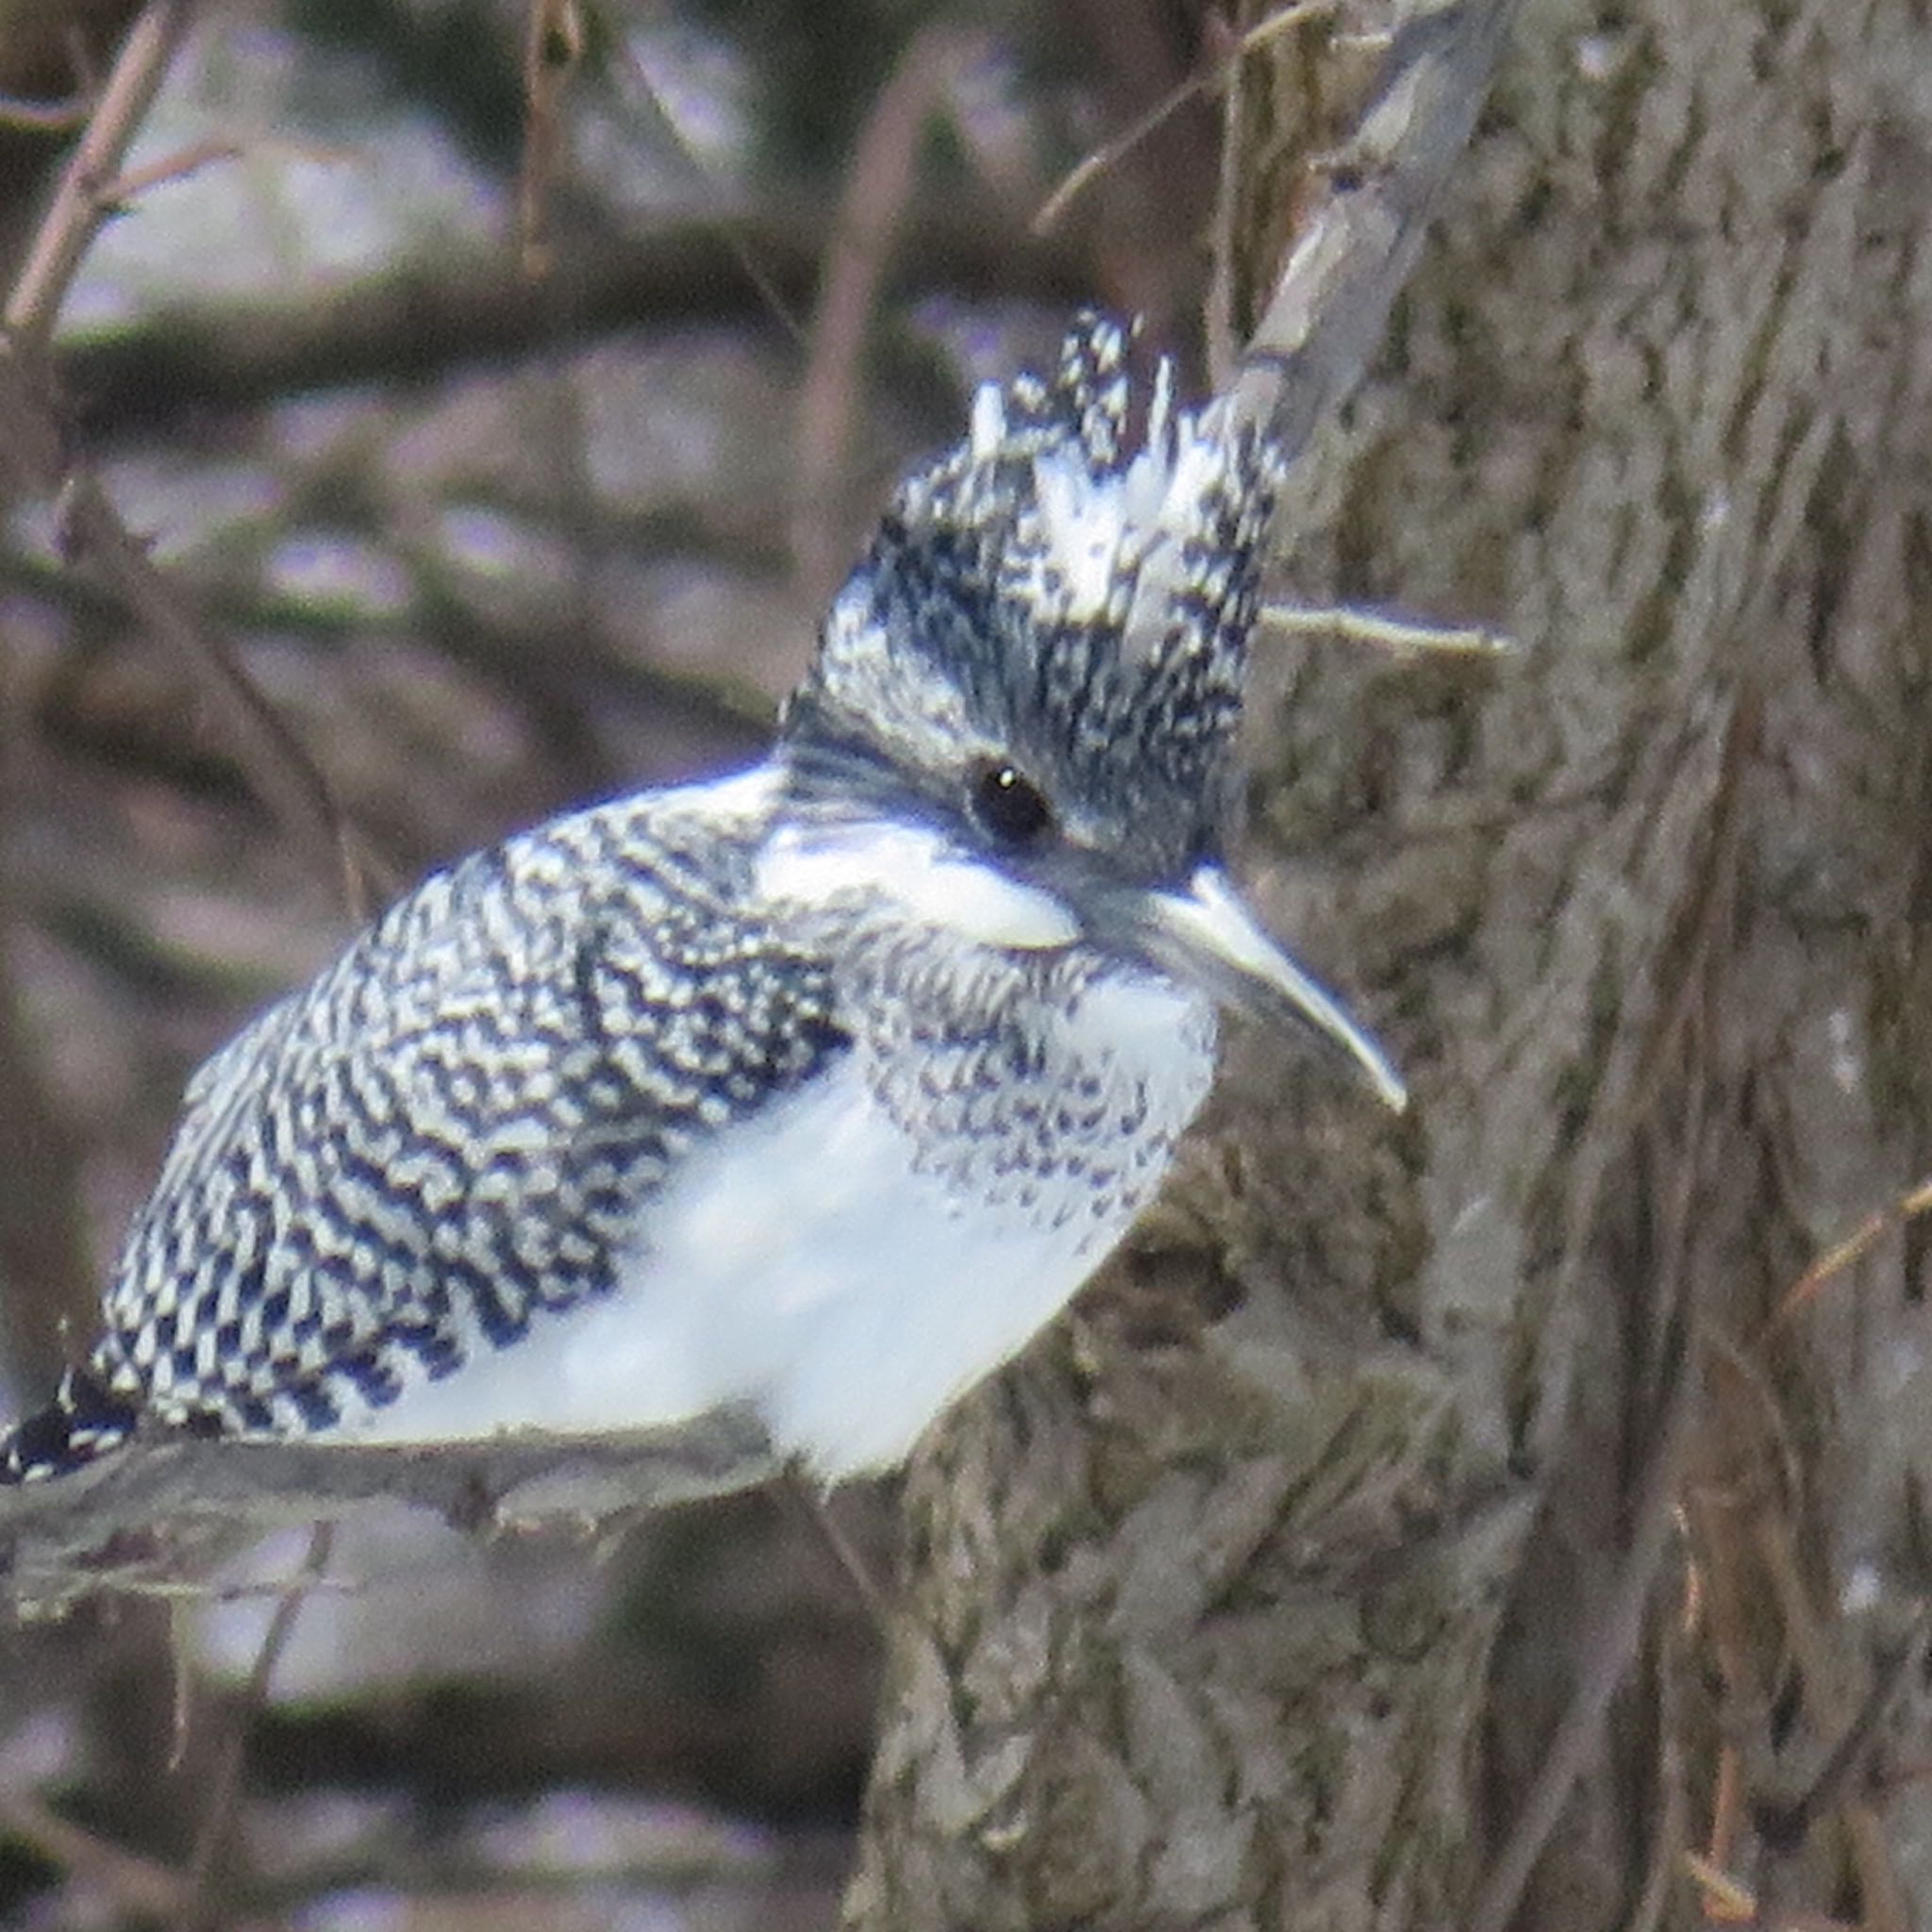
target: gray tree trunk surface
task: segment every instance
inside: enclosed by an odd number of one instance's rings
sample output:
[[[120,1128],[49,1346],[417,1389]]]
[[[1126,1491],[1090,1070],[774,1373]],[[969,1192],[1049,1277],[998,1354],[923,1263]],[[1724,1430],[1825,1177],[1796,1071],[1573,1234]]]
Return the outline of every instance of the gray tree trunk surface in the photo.
[[[849,1924],[858,1927],[1374,1927],[1691,1925],[1708,1904],[1890,1926],[1932,1922],[1932,1822],[1914,1609],[1931,1561],[1921,1487],[1931,1424],[1922,1223],[1895,1207],[1932,1165],[1926,921],[1932,560],[1932,23],[1915,0],[1649,0],[1616,9],[1530,0],[1387,342],[1353,408],[1307,456],[1282,531],[1282,583],[1293,595],[1496,624],[1517,641],[1511,657],[1393,658],[1353,642],[1278,640],[1263,652],[1248,874],[1260,905],[1381,1030],[1414,1083],[1411,1116],[1393,1124],[1319,1065],[1248,1035],[1232,1041],[1221,1098],[1166,1206],[1057,1330],[942,1432],[910,1483],[908,1561]],[[1314,125],[1347,47],[1276,47],[1260,128]],[[1876,1214],[1877,1233],[1843,1265],[1807,1271]]]

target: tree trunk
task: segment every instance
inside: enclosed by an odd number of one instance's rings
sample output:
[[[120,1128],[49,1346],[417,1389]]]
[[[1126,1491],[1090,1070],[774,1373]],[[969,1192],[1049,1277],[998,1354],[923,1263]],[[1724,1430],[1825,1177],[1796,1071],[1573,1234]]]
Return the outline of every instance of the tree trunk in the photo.
[[[1509,658],[1391,659],[1347,641],[1267,646],[1256,693],[1253,891],[1264,911],[1384,1034],[1416,1092],[1401,1124],[1272,1039],[1235,1038],[1220,1098],[1165,1206],[1061,1326],[940,1433],[908,1489],[908,1572],[849,1924],[865,1927],[1499,1927],[1699,1923],[1701,1850],[1765,1912],[1932,1924],[1932,1791],[1888,1774],[1925,1753],[1908,1614],[1932,1564],[1921,1484],[1931,1409],[1923,1224],[1889,1209],[1932,1164],[1928,669],[1932,585],[1932,27],[1921,0],[1638,0],[1621,8],[1526,0],[1488,111],[1374,372],[1346,420],[1305,458],[1282,558],[1295,594],[1498,623],[1518,644]],[[1347,50],[1277,45],[1272,81],[1314,103]],[[1887,1219],[1855,1258],[1807,1278],[1807,1267],[1874,1212]]]

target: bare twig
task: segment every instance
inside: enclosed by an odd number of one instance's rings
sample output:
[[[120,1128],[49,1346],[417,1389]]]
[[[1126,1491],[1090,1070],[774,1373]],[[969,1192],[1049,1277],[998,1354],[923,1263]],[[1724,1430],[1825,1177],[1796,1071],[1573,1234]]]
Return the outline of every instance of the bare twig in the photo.
[[[100,192],[121,173],[127,151],[156,94],[192,10],[192,0],[150,0],[129,32],[35,240],[34,246],[0,317],[17,341],[31,350],[45,346],[71,282],[99,226],[114,208]]]
[[[1229,390],[1231,409],[1267,428],[1271,441],[1288,457],[1300,453],[1316,426],[1357,380],[1380,340],[1388,310],[1414,262],[1431,212],[1473,129],[1515,11],[1516,0],[1445,0],[1396,28],[1368,108],[1345,147],[1327,158],[1292,251]]]
[[[532,279],[546,275],[551,261],[547,208],[560,144],[560,111],[564,96],[585,51],[585,25],[577,0],[525,0],[528,8],[523,73],[525,110],[525,148],[518,181],[518,225],[524,273]]]
[[[1907,1636],[1880,1664],[1862,1702],[1843,1727],[1810,1783],[1796,1797],[1785,1802],[1760,1801],[1755,1818],[1761,1836],[1779,1851],[1794,1852],[1824,1816],[1854,1796],[1878,1740],[1883,1722],[1921,1654],[1924,1624],[1923,1611]]]
[[[110,212],[123,208],[139,195],[154,188],[186,179],[203,169],[222,161],[239,158],[247,151],[242,142],[231,137],[210,136],[147,164],[125,172],[100,184],[97,192],[104,208]]]
[[[887,1597],[859,1549],[855,1544],[835,1514],[833,1500],[822,1483],[795,1471],[783,1487],[810,1519],[814,1531],[822,1536],[877,1632],[884,1635],[890,1628]]]
[[[1834,1244],[1811,1263],[1785,1293],[1766,1324],[1767,1331],[1784,1325],[1814,1302],[1825,1288],[1884,1236],[1905,1227],[1907,1223],[1932,1210],[1932,1179],[1920,1181],[1888,1208],[1873,1212],[1848,1236]]]
[[[1195,75],[1173,89],[1119,134],[1091,151],[1068,172],[1037,210],[1030,225],[1033,233],[1042,237],[1052,232],[1074,199],[1093,179],[1122,159],[1190,101],[1228,86],[1241,60],[1288,29],[1332,9],[1337,0],[1291,0],[1251,28],[1208,70]]]
[[[382,883],[379,867],[339,807],[325,776],[281,718],[241,670],[225,641],[192,610],[183,592],[157,566],[123,524],[99,483],[89,471],[75,469],[60,494],[59,520],[63,549],[71,561],[96,571],[130,610],[180,658],[219,714],[236,757],[257,791],[290,831],[308,843],[320,867],[338,880],[352,916],[365,920]]]
[[[1465,1932],[1504,1932],[1577,1780],[1600,1745],[1604,1716],[1640,1647],[1647,1602],[1674,1524],[1674,1505],[1700,1378],[1688,1348],[1656,1422],[1648,1456],[1632,1503],[1633,1531],[1612,1588],[1591,1617],[1589,1641],[1577,1648],[1582,1662],[1560,1718],[1544,1749],[1526,1796],[1498,1854],[1491,1861],[1465,1922]],[[1698,1158],[1696,1138],[1688,1132],[1680,1161],[1681,1184],[1672,1210],[1678,1210]],[[1674,1248],[1681,1235],[1675,1226],[1670,1232]]]
[[[62,424],[50,399],[46,342],[71,281],[116,194],[147,176],[158,178],[209,158],[201,150],[124,180],[121,166],[189,17],[191,0],[152,0],[131,30],[4,310],[7,339],[0,341],[0,470],[11,488],[0,494],[58,494],[62,539],[70,560],[94,568],[130,611],[177,652],[222,718],[239,760],[258,792],[296,834],[307,839],[357,917],[367,916],[376,870],[336,805],[326,780],[296,739],[243,674],[225,642],[203,623],[123,524],[94,475],[68,459]]]
[[[216,1924],[211,1882],[233,1826],[249,1729],[256,1716],[265,1707],[273,1673],[290,1640],[302,1607],[313,1586],[325,1572],[333,1545],[334,1524],[325,1521],[314,1525],[301,1571],[279,1598],[256,1656],[238,1714],[223,1745],[188,1872],[188,1900],[178,1915],[179,1932],[206,1932]]]
[[[95,101],[91,93],[79,92],[63,101],[40,102],[0,92],[0,126],[37,132],[62,132],[83,124],[92,109]]]
[[[801,589],[814,607],[830,593],[847,540],[838,522],[838,482],[854,414],[860,351],[895,234],[911,202],[919,138],[962,70],[985,54],[984,39],[943,25],[927,27],[913,38],[874,101],[847,174],[846,189],[822,274],[821,291],[811,322],[806,374],[801,388],[791,542]]]
[[[788,299],[781,275],[769,265],[771,246],[749,240],[734,215],[733,197],[693,150],[627,38],[618,36],[616,71],[622,80],[627,104],[640,110],[664,131],[675,152],[682,157],[711,211],[705,221],[707,231],[726,247],[754,294],[789,338],[803,341],[804,332],[793,303]],[[715,304],[718,291],[713,288],[711,300]]]
[[[1647,1307],[1660,1334],[1652,1351],[1648,1448],[1631,1503],[1632,1528],[1618,1576],[1578,1649],[1578,1674],[1523,1803],[1483,1879],[1465,1921],[1465,1932],[1505,1932],[1574,1786],[1599,1745],[1605,1713],[1640,1647],[1647,1604],[1676,1518],[1675,1505],[1703,1381],[1691,1314],[1691,1245],[1698,1181],[1709,1170],[1706,1133],[1709,1114],[1711,1057],[1724,967],[1732,955],[1730,925],[1736,915],[1741,784],[1756,724],[1756,708],[1745,703],[1732,715],[1719,786],[1710,808],[1709,854],[1686,901],[1692,920],[1691,952],[1675,998],[1667,1003],[1657,1054],[1685,1067],[1681,1129],[1655,1220],[1659,1229],[1657,1261],[1648,1285]]]
[[[1443,656],[1495,657],[1509,654],[1515,647],[1512,638],[1488,626],[1457,626],[1403,618],[1389,612],[1350,606],[1307,607],[1272,600],[1263,604],[1257,615],[1262,625],[1290,633],[1330,636],[1379,649],[1396,657]]]

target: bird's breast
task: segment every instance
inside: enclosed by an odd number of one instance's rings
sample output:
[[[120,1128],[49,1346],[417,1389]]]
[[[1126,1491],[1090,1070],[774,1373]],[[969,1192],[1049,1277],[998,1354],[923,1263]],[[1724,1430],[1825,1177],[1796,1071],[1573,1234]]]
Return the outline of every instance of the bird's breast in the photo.
[[[897,1462],[944,1406],[1023,1346],[1059,1309],[1114,1245],[1155,1190],[1212,1075],[1213,1017],[1205,1003],[1149,974],[1102,977],[1031,1031],[1024,1053],[1011,1038],[894,1044],[891,1029],[844,1052],[810,1081],[696,1149],[643,1210],[611,1295],[534,1323],[524,1339],[439,1382],[420,1384],[370,1422],[370,1433],[391,1441],[476,1435],[515,1425],[583,1432],[672,1424],[728,1402],[751,1402],[764,1416],[780,1451],[800,1456],[828,1480]]]

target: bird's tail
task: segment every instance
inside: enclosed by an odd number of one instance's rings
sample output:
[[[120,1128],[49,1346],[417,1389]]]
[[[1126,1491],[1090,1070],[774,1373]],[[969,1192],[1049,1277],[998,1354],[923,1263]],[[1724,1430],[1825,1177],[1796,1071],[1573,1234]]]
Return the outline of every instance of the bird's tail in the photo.
[[[116,1447],[133,1433],[140,1416],[137,1402],[113,1391],[94,1371],[83,1368],[68,1371],[51,1403],[0,1433],[0,1486],[28,1482],[76,1471]]]

